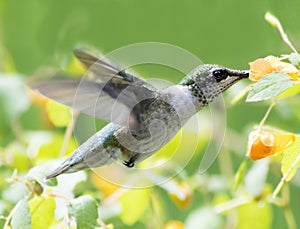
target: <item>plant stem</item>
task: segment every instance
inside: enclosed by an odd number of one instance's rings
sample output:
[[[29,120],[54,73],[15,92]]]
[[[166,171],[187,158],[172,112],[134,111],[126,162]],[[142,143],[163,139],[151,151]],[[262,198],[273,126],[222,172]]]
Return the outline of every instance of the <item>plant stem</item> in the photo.
[[[102,219],[97,218],[97,223],[104,229],[108,229],[107,225],[101,220]]]
[[[288,229],[297,229],[297,227],[293,213],[290,207],[290,198],[289,187],[287,186],[286,185],[283,189],[282,194],[283,192],[283,198],[286,203],[284,209],[284,213],[288,227]]]
[[[284,31],[282,26],[279,20],[274,16],[268,12],[268,13],[265,14],[265,19],[273,26],[278,29],[279,32],[283,40],[292,50],[294,52],[297,54],[299,53],[297,51],[290,41],[287,35]]]
[[[295,168],[300,162],[300,154],[292,164],[288,170],[281,179],[281,180],[277,186],[273,193],[273,198],[276,198],[277,195],[281,189],[283,187],[284,183],[288,177]]]
[[[285,209],[284,207],[284,213],[288,227],[290,229],[297,229],[297,226],[294,218],[293,213],[290,207],[286,207]]]
[[[25,198],[20,200],[15,206],[7,217],[5,223],[3,227],[3,229],[7,229],[11,227],[8,226],[11,219],[13,215],[19,207],[21,205],[22,201],[27,200],[26,196]]]
[[[215,212],[220,213],[230,210],[245,204],[250,203],[253,199],[246,197],[241,197],[239,198],[233,199],[225,203],[221,204],[218,205],[214,208]]]
[[[79,114],[79,112],[74,110],[73,111],[73,117],[70,121],[65,132],[65,133],[62,145],[60,150],[59,157],[63,157],[65,155],[69,141],[71,137],[74,125],[76,122],[77,118]]]
[[[272,100],[272,101],[267,111],[264,116],[259,125],[259,128],[257,129],[261,130],[262,128],[262,127],[266,121],[272,109],[275,105],[276,104],[275,100]]]

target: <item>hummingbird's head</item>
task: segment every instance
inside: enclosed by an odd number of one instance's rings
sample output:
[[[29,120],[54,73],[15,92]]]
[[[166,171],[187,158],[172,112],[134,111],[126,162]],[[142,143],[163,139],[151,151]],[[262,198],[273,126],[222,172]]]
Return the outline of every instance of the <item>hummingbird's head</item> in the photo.
[[[223,92],[236,82],[242,79],[249,77],[249,71],[235,70],[223,67],[218,65],[209,64],[205,64],[198,67],[187,76],[187,77],[180,83],[189,87],[192,92],[194,96],[198,97],[200,102],[206,105],[211,102],[214,98]]]

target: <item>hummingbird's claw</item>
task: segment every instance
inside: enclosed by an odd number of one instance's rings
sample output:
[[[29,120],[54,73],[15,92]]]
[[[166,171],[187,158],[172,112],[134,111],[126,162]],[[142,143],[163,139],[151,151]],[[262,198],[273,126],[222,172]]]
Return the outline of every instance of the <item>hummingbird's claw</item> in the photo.
[[[128,167],[131,168],[135,165],[134,164],[131,160],[127,161],[124,161],[123,164]]]

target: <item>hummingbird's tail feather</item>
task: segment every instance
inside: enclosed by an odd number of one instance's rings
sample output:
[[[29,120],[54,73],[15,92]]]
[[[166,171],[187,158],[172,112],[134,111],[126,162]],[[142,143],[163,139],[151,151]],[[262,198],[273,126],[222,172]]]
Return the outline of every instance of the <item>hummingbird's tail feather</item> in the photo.
[[[53,171],[47,176],[46,175],[46,179],[50,179],[56,177],[61,174],[67,171],[70,167],[70,165],[64,164],[60,166]]]
[[[114,131],[120,126],[113,124],[108,124],[108,125],[91,137],[76,150],[57,168],[50,174],[45,178],[48,179],[53,178],[61,174],[66,173],[71,173],[90,168],[94,168],[110,164],[118,159],[119,151],[115,145],[115,141],[113,135]]]
[[[77,157],[79,153],[77,150],[68,158],[58,167],[47,176],[46,175],[46,179],[54,178],[55,177],[62,174],[66,173],[70,173],[79,171],[90,167],[84,162],[82,158],[78,157]]]
[[[110,164],[117,159],[112,155],[105,149],[100,150],[95,152],[96,151],[83,151],[79,148],[58,167],[47,176],[46,179],[54,178],[55,177],[59,175],[67,173],[71,173],[90,168],[94,168]]]
[[[94,168],[110,164],[114,161],[116,160],[115,156],[111,154],[107,151],[108,150],[101,147],[100,147],[95,151],[88,149],[88,151],[83,151],[81,147],[80,147],[57,168],[46,177],[46,179],[54,178],[55,177],[59,175],[67,173],[71,173],[90,168]],[[103,149],[98,149],[101,148]]]

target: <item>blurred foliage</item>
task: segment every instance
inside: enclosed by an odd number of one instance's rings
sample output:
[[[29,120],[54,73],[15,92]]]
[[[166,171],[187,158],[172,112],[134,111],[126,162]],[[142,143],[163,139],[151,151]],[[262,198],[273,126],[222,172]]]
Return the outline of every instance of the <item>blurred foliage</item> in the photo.
[[[247,87],[248,82],[241,82],[226,93],[227,111],[227,130],[223,147],[219,158],[205,174],[198,174],[198,168],[211,134],[207,125],[210,110],[206,109],[198,114],[204,126],[199,135],[191,130],[187,135],[199,141],[196,152],[183,171],[166,183],[144,189],[131,190],[109,182],[88,171],[65,175],[45,182],[44,177],[60,163],[64,154],[70,154],[77,146],[75,141],[82,142],[94,133],[93,126],[102,127],[105,123],[80,114],[75,124],[76,140],[67,130],[74,127],[69,110],[34,94],[25,86],[27,78],[49,67],[78,71],[71,60],[72,49],[79,44],[89,44],[107,53],[120,47],[138,42],[153,41],[169,43],[183,48],[191,52],[207,63],[215,63],[239,69],[246,69],[250,61],[270,54],[276,56],[291,52],[276,30],[264,21],[265,12],[270,11],[279,17],[295,47],[300,47],[299,33],[300,7],[298,0],[286,2],[277,0],[265,1],[209,0],[170,1],[112,0],[64,1],[0,0],[0,202],[0,227],[25,228],[108,228],[200,228],[256,228],[293,229],[300,225],[300,218],[295,216],[300,210],[299,190],[300,180],[297,170],[299,158],[299,137],[283,156],[277,155],[257,161],[245,160],[247,139],[254,126],[260,123],[271,104],[272,112],[267,115],[267,124],[271,127],[270,134],[279,129],[297,134],[299,130],[299,85],[294,85],[280,95],[275,107],[270,100],[256,103],[245,103],[243,98],[233,106],[229,102]],[[136,71],[144,77],[162,78],[175,83],[181,79],[182,74],[161,66],[137,66]],[[168,158],[181,139],[178,135],[154,157],[144,161],[145,165]],[[183,142],[182,154],[178,161],[194,147],[191,142]],[[299,55],[295,52],[287,57],[294,66],[299,67]],[[102,171],[122,178],[122,172],[103,168]],[[176,170],[176,165],[161,171],[160,176],[167,176],[171,170]],[[150,184],[154,184],[158,174],[149,174]],[[255,87],[261,90],[265,89],[258,80]],[[278,87],[281,82],[268,81]],[[284,77],[290,87],[292,81]],[[276,89],[271,97],[276,95]]]

